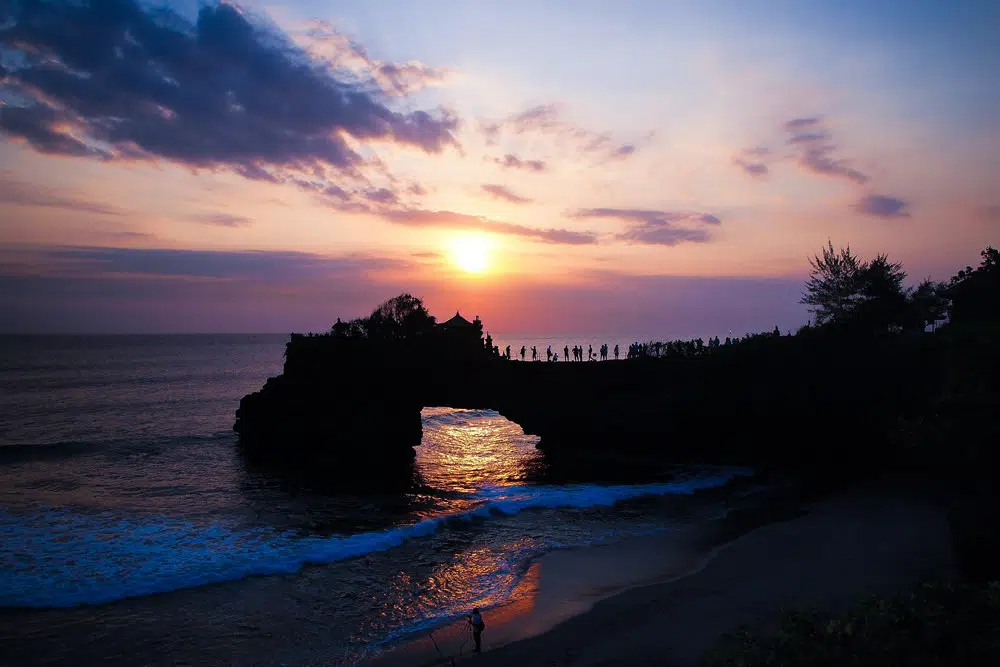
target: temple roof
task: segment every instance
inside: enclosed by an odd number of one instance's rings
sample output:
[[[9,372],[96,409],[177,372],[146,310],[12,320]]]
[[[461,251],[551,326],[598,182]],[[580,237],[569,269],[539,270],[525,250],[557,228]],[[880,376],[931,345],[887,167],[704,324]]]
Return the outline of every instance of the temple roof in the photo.
[[[462,317],[457,311],[455,316],[439,325],[440,327],[457,328],[474,328],[475,325]]]

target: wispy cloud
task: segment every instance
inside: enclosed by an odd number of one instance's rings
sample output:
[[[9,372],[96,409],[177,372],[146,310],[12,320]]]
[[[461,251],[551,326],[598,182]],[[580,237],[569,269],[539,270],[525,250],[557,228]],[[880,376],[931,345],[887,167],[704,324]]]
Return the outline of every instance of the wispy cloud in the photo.
[[[543,134],[573,145],[578,152],[595,157],[600,162],[622,160],[634,155],[639,149],[638,144],[634,142],[620,143],[615,142],[610,132],[593,131],[565,119],[565,108],[561,104],[549,103],[534,106],[498,121],[480,123],[480,130],[491,142],[505,132],[515,136],[527,134]],[[647,139],[652,139],[652,134],[648,134]]]
[[[380,61],[371,57],[366,48],[327,21],[311,20],[304,30],[292,33],[291,37],[313,57],[328,64],[345,76],[349,73],[356,75],[362,81],[374,83],[385,93],[398,96],[406,96],[428,87],[446,82],[455,73],[449,69],[433,67],[417,61],[402,63]]]
[[[532,202],[532,200],[518,195],[505,186],[497,184],[482,184],[481,189],[492,197],[515,204],[527,204]]]
[[[788,145],[795,147],[798,152],[798,164],[805,170],[815,174],[847,179],[857,184],[866,184],[869,180],[868,176],[851,165],[847,160],[834,158],[833,153],[837,147],[832,141],[832,134],[824,127],[821,116],[788,120],[783,127],[790,136],[786,140]]]
[[[628,224],[628,229],[615,237],[620,240],[637,244],[674,246],[685,242],[702,243],[711,241],[711,236],[703,226],[715,226],[722,223],[716,215],[700,212],[652,210],[647,209],[591,208],[575,211],[572,216],[580,219],[598,218],[619,220]]]
[[[507,154],[501,158],[493,158],[493,162],[505,168],[515,169],[536,172],[543,172],[547,170],[547,166],[545,162],[541,160],[524,160],[513,154]]]
[[[733,158],[733,163],[739,167],[748,175],[755,178],[760,178],[768,175],[769,171],[768,165],[765,161],[770,154],[770,150],[764,147],[757,147],[749,149],[745,149],[738,155]]]
[[[210,213],[193,216],[192,219],[198,222],[211,225],[234,228],[245,227],[251,226],[254,222],[252,219],[242,216],[219,212],[221,213]]]
[[[73,212],[112,216],[122,216],[128,214],[124,211],[106,204],[64,194],[54,189],[41,185],[0,178],[0,203],[27,206],[64,209]]]
[[[599,238],[593,233],[550,228],[542,229],[444,210],[440,211],[410,209],[384,212],[383,217],[390,222],[415,227],[435,227],[471,231],[478,231],[523,237],[547,243],[570,245],[581,245],[596,244]]]

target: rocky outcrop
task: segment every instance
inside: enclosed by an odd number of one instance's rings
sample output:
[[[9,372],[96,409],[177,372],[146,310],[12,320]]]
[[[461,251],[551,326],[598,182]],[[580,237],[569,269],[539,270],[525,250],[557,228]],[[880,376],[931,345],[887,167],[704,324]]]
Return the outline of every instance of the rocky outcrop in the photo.
[[[883,441],[900,413],[921,397],[920,375],[905,367],[915,356],[899,344],[859,346],[812,341],[803,336],[774,338],[722,348],[695,358],[566,363],[508,361],[486,353],[480,340],[428,335],[414,340],[380,341],[294,336],[287,346],[284,373],[241,401],[236,428],[247,451],[305,465],[364,470],[411,460],[421,438],[420,409],[426,405],[494,409],[540,439],[539,448],[553,454],[605,451],[661,454],[675,461],[824,468],[835,474],[839,467],[864,465],[874,467],[896,455]],[[916,379],[886,392],[884,378],[901,376]]]

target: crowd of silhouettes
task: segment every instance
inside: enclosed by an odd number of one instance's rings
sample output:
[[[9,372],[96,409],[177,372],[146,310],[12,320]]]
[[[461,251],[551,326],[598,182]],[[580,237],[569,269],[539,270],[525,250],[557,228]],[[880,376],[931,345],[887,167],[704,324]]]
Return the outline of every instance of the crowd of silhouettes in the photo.
[[[762,337],[782,336],[777,325],[772,332],[748,334],[741,337],[727,336],[724,340],[717,336],[709,338],[707,342],[703,339],[664,341],[634,342],[628,345],[623,358],[627,360],[646,358],[688,358],[703,355],[715,349]],[[585,348],[581,345],[564,345],[561,351],[563,361],[570,362],[622,360],[622,350],[617,343],[613,348],[607,343],[602,343],[596,352],[591,343]],[[493,337],[487,332],[484,343],[485,349],[493,355],[506,360],[513,360],[512,346],[508,345],[502,350],[493,344]],[[541,361],[537,345],[529,347],[522,345],[517,353],[521,361],[525,361],[530,351],[530,361]],[[560,362],[560,351],[549,343],[545,350],[545,360],[549,362]]]

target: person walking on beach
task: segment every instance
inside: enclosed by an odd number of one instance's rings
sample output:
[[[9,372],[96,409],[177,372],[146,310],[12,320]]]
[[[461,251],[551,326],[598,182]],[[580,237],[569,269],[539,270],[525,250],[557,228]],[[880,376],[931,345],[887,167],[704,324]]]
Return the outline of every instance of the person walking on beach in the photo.
[[[485,628],[485,624],[479,609],[478,608],[474,608],[471,615],[467,617],[472,633],[475,644],[474,651],[476,654],[481,653],[481,639],[482,633]]]

